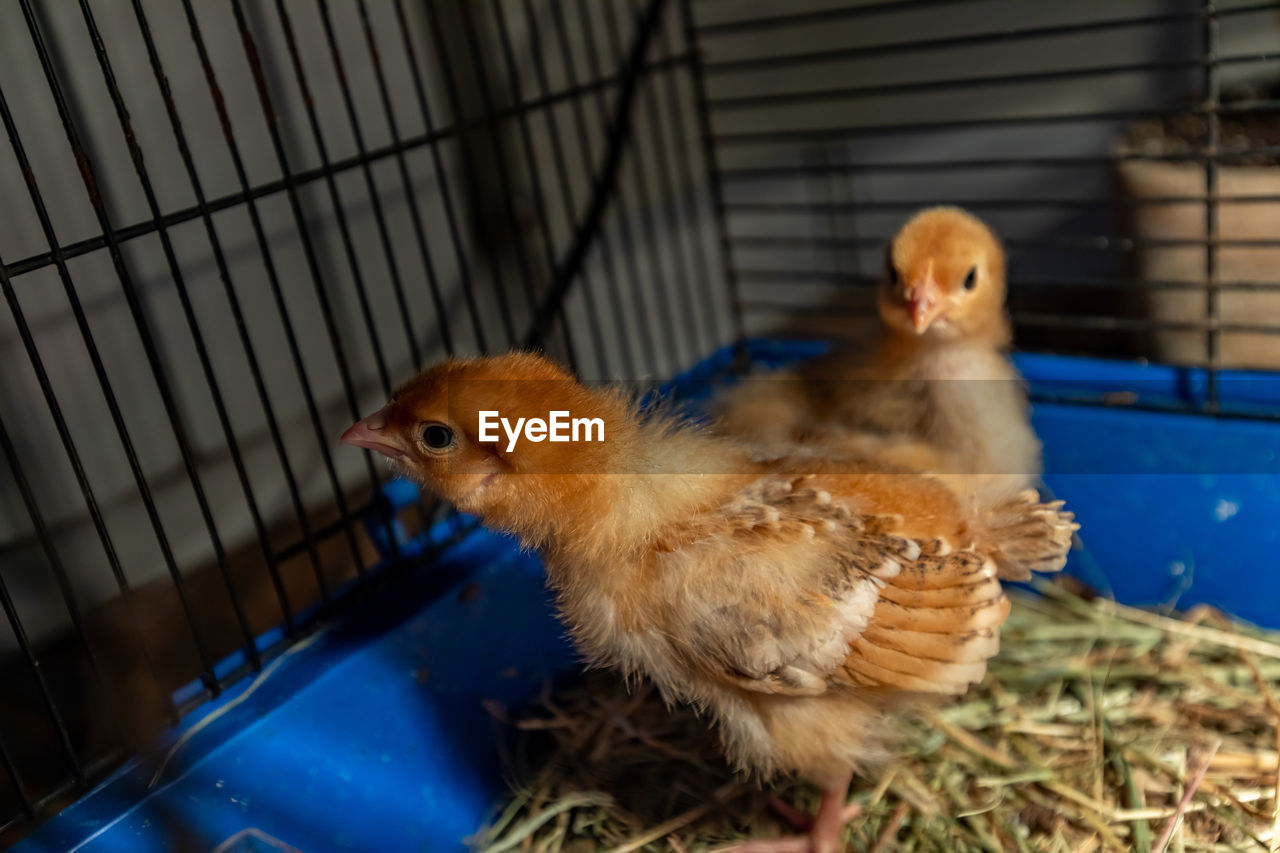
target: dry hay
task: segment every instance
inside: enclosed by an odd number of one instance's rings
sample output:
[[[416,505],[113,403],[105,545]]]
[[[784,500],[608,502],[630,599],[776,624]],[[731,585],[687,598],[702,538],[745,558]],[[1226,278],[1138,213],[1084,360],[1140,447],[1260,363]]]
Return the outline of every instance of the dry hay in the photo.
[[[864,809],[848,830],[848,849],[880,851],[1176,851],[1280,849],[1280,810],[1277,806],[1280,637],[1226,620],[1204,607],[1176,619],[1075,595],[1060,585],[1043,585],[1043,597],[1018,595],[988,676],[963,699],[905,722],[903,756],[875,778],[858,779],[851,795]],[[708,851],[748,837],[769,837],[793,831],[770,805],[769,794],[729,770],[707,725],[686,708],[667,710],[648,685],[629,692],[616,678],[598,674],[554,696],[546,695],[531,716],[516,720],[508,748],[515,792],[475,844],[485,851]],[[776,790],[784,801],[807,813],[815,807],[816,791],[793,782]]]

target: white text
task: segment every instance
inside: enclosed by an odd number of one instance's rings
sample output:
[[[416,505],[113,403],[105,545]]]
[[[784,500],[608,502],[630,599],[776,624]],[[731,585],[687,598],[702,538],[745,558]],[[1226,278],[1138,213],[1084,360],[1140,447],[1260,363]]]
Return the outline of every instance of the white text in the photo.
[[[522,434],[525,439],[537,443],[545,440],[553,442],[604,442],[604,422],[602,418],[572,418],[570,412],[564,410],[550,411],[547,418],[518,418],[513,425],[509,419],[501,416],[497,410],[479,411],[479,442],[496,443],[502,439],[497,431],[500,426],[507,439],[506,452],[512,452]]]

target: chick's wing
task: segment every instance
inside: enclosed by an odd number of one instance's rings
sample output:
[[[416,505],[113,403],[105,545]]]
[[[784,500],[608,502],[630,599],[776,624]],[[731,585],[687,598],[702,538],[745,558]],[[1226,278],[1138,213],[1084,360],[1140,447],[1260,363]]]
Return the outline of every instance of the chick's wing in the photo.
[[[804,477],[773,476],[761,479],[721,511],[723,527],[667,554],[665,559],[691,562],[664,573],[662,631],[688,663],[708,676],[754,692],[814,696],[837,686],[861,685],[933,693],[960,693],[984,675],[986,660],[998,650],[998,628],[1009,611],[992,562],[972,550],[954,550],[942,539],[919,540],[897,535],[901,517],[860,515]]]

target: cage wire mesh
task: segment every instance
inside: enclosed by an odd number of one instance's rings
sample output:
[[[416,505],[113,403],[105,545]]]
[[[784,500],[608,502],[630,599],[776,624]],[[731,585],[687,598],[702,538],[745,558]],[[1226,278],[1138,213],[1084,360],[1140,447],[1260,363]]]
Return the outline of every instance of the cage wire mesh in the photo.
[[[434,0],[428,3],[307,0],[59,3],[13,0],[0,6],[0,106],[10,155],[0,158],[0,281],[9,312],[0,315],[0,445],[8,475],[0,483],[0,600],[12,631],[1,641],[0,824],[14,832],[66,802],[158,728],[277,654],[366,581],[378,558],[360,521],[386,476],[365,456],[335,452],[335,435],[416,368],[437,358],[539,343],[590,379],[663,377],[743,332],[854,336],[870,316],[886,239],[913,208],[942,202],[963,205],[992,222],[1012,255],[1011,307],[1021,348],[1142,358],[1205,368],[1209,391],[1195,408],[1219,409],[1221,370],[1280,367],[1279,69],[1280,15],[1274,2],[1169,0],[1052,4],[994,0],[761,0]],[[424,504],[403,521],[420,529],[439,516]]]
[[[1021,348],[1140,357],[1208,368],[1211,385],[1219,368],[1280,368],[1280,319],[1277,154],[1280,13],[1273,2],[1153,2],[1030,4],[987,0],[743,5],[709,0],[699,4],[698,42],[706,53],[705,70],[733,261],[749,331],[771,330],[786,319],[802,331],[848,334],[851,319],[875,314],[870,286],[882,272],[885,241],[912,209],[941,202],[962,205],[990,221],[1011,252],[1011,308]]]
[[[0,711],[0,826],[13,830],[66,802],[161,726],[279,653],[366,580],[378,558],[360,521],[387,476],[370,458],[335,451],[337,434],[418,368],[440,358],[539,344],[592,379],[665,376],[732,338],[696,108],[692,48],[675,3],[401,2],[51,3],[17,0],[0,8],[0,111],[10,152],[0,160],[0,281],[8,309],[0,324],[6,367],[0,389],[0,445],[8,473],[0,487],[0,600],[6,613]],[[406,522],[421,529],[439,516],[421,504]]]

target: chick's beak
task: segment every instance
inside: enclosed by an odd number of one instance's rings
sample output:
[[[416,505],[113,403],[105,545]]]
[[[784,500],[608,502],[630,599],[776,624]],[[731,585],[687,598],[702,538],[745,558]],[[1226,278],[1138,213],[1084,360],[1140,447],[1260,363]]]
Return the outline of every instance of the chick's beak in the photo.
[[[383,408],[359,421],[344,432],[340,439],[341,443],[373,450],[393,459],[404,457],[405,451],[400,447],[394,432],[388,430],[387,408]]]
[[[912,318],[913,326],[917,334],[923,334],[937,318],[942,311],[941,298],[941,291],[930,270],[913,282],[906,293],[907,308]]]

